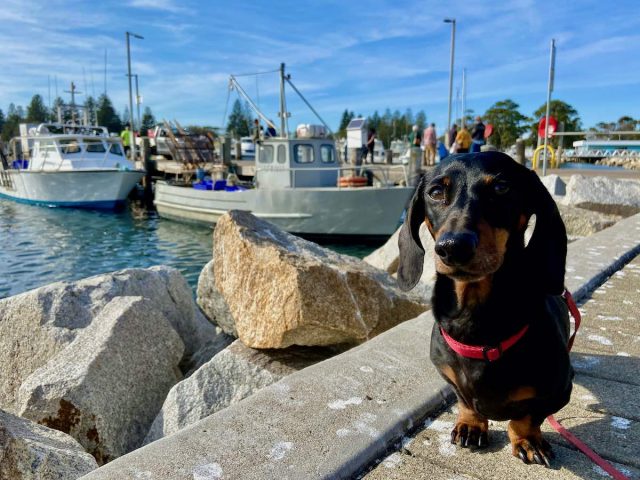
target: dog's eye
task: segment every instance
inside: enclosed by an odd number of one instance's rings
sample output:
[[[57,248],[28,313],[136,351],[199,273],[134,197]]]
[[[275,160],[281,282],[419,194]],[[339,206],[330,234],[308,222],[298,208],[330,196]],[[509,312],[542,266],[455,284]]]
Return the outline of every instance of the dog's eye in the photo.
[[[507,182],[503,181],[499,181],[494,184],[494,192],[498,195],[503,195],[509,192],[510,188],[509,184]]]
[[[428,192],[428,196],[435,201],[442,201],[445,199],[445,195],[444,188],[440,186],[433,186]]]

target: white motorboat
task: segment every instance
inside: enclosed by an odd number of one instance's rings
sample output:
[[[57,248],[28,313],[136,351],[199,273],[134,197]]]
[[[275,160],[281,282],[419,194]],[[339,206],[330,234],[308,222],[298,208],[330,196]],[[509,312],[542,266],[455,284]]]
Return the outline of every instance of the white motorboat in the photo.
[[[286,113],[281,118],[281,136],[263,139],[256,147],[256,172],[251,189],[230,185],[229,179],[218,179],[186,186],[165,181],[157,182],[155,188],[155,204],[160,216],[174,220],[214,224],[226,212],[233,209],[249,211],[289,232],[311,237],[385,237],[391,235],[397,228],[403,211],[414,189],[407,178],[407,172],[404,166],[385,167],[373,165],[359,166],[341,166],[338,161],[334,141],[326,136],[327,128],[299,128],[295,140],[287,136]],[[405,186],[394,185],[388,178],[389,169],[403,169]],[[281,68],[281,92],[284,92],[284,81],[291,83],[290,78],[284,76],[284,64]],[[285,111],[284,102],[281,97],[281,111]],[[267,117],[256,111],[265,121]]]
[[[47,206],[104,209],[113,209],[123,204],[132,189],[145,173],[141,170],[136,170],[135,165],[125,157],[120,137],[110,137],[105,127],[57,123],[43,124],[33,127],[9,143],[13,154],[11,160],[3,155],[0,170],[0,196],[20,202]]]

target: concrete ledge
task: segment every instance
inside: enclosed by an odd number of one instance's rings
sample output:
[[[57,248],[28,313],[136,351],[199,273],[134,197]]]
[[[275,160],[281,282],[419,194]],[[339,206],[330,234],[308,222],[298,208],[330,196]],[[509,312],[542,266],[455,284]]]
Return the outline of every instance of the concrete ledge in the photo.
[[[238,478],[244,479],[285,478],[350,478],[383,454],[420,420],[442,407],[451,397],[451,391],[441,379],[428,359],[429,339],[433,321],[430,311],[417,318],[406,322],[356,348],[296,373],[240,402],[172,435],[126,455],[83,477],[89,479],[160,478],[197,479]],[[598,233],[569,245],[567,285],[578,301],[585,298],[591,290],[640,252],[640,213]]]

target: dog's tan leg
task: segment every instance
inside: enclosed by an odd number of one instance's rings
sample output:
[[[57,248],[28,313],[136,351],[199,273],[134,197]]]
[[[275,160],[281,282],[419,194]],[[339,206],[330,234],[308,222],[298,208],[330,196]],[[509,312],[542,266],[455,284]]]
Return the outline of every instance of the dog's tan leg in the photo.
[[[470,408],[461,401],[458,401],[458,417],[454,428],[451,433],[451,443],[458,444],[464,448],[472,446],[476,446],[482,448],[488,446],[488,420]]]
[[[541,422],[533,421],[531,416],[528,415],[520,419],[510,421],[507,430],[510,441],[512,445],[512,452],[514,456],[518,457],[526,463],[536,463],[550,467],[549,459],[553,457],[550,444],[543,437],[540,428]]]

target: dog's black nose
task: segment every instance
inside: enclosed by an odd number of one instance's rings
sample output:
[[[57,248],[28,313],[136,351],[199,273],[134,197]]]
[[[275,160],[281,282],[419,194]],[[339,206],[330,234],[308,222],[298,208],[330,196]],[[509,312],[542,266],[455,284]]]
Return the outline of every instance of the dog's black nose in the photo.
[[[468,232],[445,232],[439,237],[435,245],[435,251],[445,264],[452,266],[461,266],[466,264],[472,259],[478,244],[478,237],[476,233],[467,231]]]

